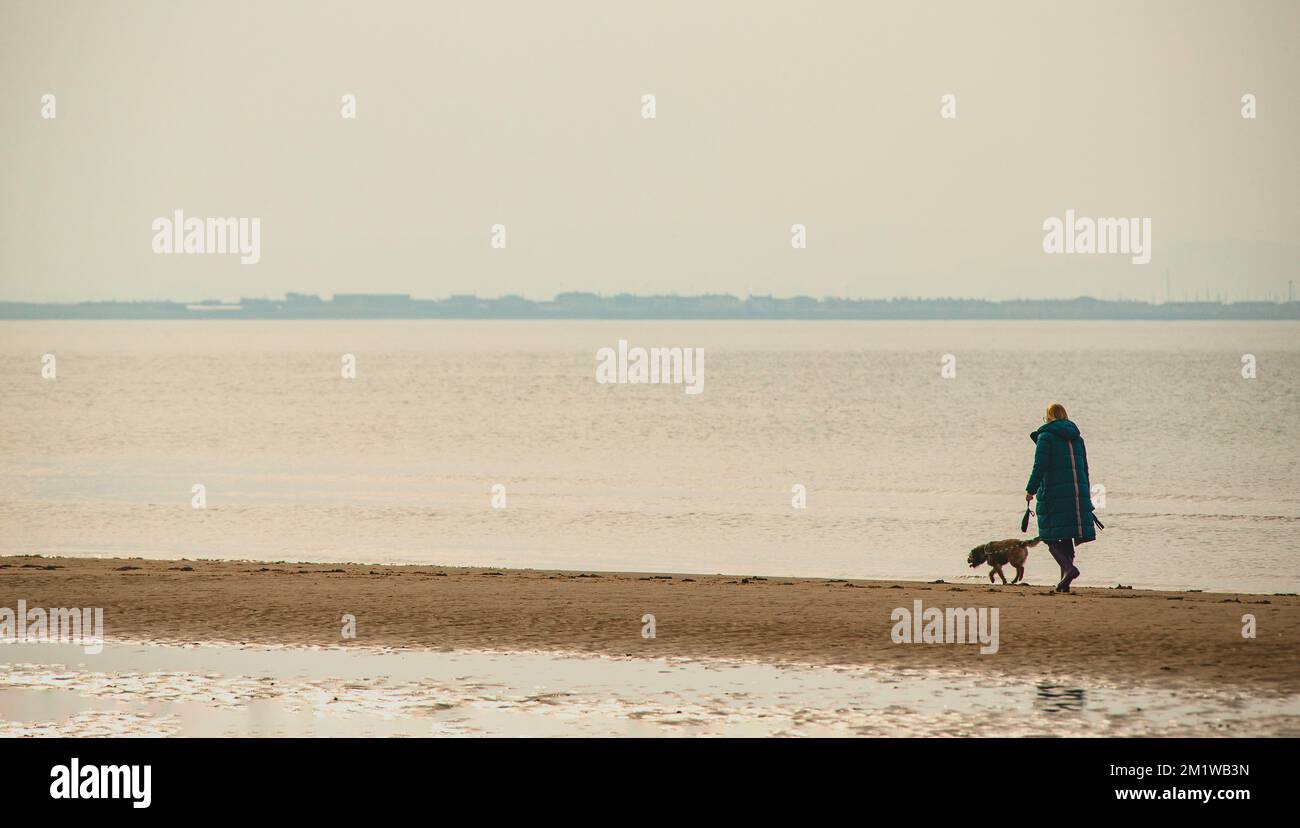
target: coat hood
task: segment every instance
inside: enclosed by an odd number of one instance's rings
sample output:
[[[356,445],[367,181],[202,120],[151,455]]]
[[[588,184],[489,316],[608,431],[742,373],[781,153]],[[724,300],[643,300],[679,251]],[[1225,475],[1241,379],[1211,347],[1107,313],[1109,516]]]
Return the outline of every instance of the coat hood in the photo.
[[[1076,439],[1081,435],[1077,426],[1071,420],[1063,419],[1049,422],[1030,434],[1031,440],[1036,443],[1040,434],[1048,433],[1069,441]]]

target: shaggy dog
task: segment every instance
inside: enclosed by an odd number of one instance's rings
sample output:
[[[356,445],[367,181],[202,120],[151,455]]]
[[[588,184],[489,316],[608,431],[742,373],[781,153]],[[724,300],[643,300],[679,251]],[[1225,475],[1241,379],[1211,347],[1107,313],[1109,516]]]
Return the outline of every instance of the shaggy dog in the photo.
[[[1029,548],[1040,543],[1040,538],[1036,537],[1030,540],[1010,539],[992,542],[973,548],[966,560],[972,569],[986,563],[992,568],[989,574],[990,582],[993,583],[995,575],[1001,577],[1003,584],[1008,582],[1001,568],[1008,563],[1016,569],[1016,575],[1012,583],[1019,583],[1023,576]]]

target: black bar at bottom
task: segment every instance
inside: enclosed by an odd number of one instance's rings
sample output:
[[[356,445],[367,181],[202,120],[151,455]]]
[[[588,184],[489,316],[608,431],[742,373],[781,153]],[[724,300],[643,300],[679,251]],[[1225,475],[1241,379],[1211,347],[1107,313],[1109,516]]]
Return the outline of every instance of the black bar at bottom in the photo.
[[[5,806],[39,814],[116,812],[129,817],[153,814],[337,816],[378,806],[418,808],[432,819],[452,819],[455,811],[488,816],[506,807],[559,817],[596,806],[626,809],[607,813],[611,820],[658,810],[664,819],[686,816],[680,808],[720,814],[760,813],[784,800],[796,810],[862,812],[862,808],[1043,807],[1043,813],[1194,807],[1219,817],[1261,804],[1279,808],[1297,742],[1293,740],[1239,739],[1079,739],[637,740],[109,739],[36,739],[2,745]],[[148,807],[135,807],[143,786],[148,765]],[[119,798],[83,798],[80,792],[110,794],[117,779]],[[80,785],[76,799],[69,794],[74,762]]]

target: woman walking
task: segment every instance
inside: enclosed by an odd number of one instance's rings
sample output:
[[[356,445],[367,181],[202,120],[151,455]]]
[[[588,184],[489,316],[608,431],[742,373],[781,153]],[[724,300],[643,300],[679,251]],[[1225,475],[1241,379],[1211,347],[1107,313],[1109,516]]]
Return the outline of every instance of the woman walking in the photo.
[[[1055,591],[1069,592],[1071,583],[1081,575],[1074,562],[1076,544],[1094,540],[1096,535],[1090,489],[1086,448],[1078,427],[1069,419],[1065,408],[1057,402],[1047,407],[1043,425],[1029,436],[1036,444],[1033,469],[1026,487],[1026,502],[1030,504],[1037,495],[1037,522],[1039,535],[1060,567],[1061,576]]]

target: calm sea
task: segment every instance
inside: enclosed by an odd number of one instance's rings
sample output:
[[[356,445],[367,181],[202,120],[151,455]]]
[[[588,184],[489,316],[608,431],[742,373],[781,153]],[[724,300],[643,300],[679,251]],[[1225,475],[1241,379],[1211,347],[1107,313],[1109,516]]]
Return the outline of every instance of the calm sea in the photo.
[[[1300,403],[1300,322],[788,322],[220,321],[196,322],[0,322],[0,553],[425,563],[511,567],[955,580],[981,577],[963,565],[972,545],[1017,535],[1033,447],[1028,437],[1048,402],[1062,401],[1085,434],[1093,482],[1105,487],[1101,538],[1080,550],[1081,585],[1300,592],[1300,467],[1295,430]],[[595,352],[622,339],[634,346],[704,347],[704,392],[689,396],[681,385],[598,384]],[[1041,546],[1031,553],[1028,579],[1054,582],[1056,569]],[[356,357],[356,379],[340,376],[344,354]],[[41,378],[44,354],[55,356],[56,378]],[[205,486],[206,509],[192,508],[194,485]],[[796,485],[806,489],[806,509],[792,507]],[[1241,375],[1246,354],[1254,356],[1256,378]],[[493,508],[493,486],[504,486],[504,508]],[[946,354],[956,376],[940,376]]]

